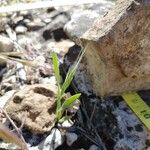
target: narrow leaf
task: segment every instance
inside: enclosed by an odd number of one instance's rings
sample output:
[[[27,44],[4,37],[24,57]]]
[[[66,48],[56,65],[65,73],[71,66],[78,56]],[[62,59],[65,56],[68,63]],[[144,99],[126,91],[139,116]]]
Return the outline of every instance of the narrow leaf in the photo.
[[[61,96],[62,98],[60,86],[58,83],[57,97],[56,102],[57,102],[56,111],[57,112],[61,106]]]
[[[64,82],[62,86],[61,95],[63,95],[68,87],[69,87],[74,77],[76,72],[76,68],[72,68],[74,67],[70,68],[67,74]]]
[[[82,51],[81,52],[78,57],[74,64],[73,65],[69,70],[67,74],[64,82],[62,86],[61,94],[63,95],[67,89],[70,85],[74,77],[78,66],[82,59],[84,54],[85,54],[85,49]]]
[[[21,59],[16,58],[9,56],[1,54],[0,55],[0,59],[5,60],[3,61],[8,61],[9,60],[18,62],[23,64],[23,65],[35,67],[38,66],[32,61]]]
[[[54,70],[56,79],[58,86],[60,83],[60,77],[59,64],[58,58],[56,53],[54,51],[52,54],[52,58]]]
[[[76,94],[70,97],[63,103],[62,108],[65,109],[69,108],[81,95],[80,93],[78,94]]]
[[[62,117],[64,111],[61,106],[56,112],[56,117],[58,122]]]

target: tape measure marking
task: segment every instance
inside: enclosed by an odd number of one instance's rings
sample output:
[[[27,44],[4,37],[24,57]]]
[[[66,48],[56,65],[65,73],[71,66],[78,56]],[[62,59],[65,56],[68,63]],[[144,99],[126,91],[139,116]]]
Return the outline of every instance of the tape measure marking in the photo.
[[[150,130],[150,108],[142,99],[136,92],[128,92],[130,93],[126,93],[122,95],[123,98],[129,106],[134,112],[137,116],[148,129]]]

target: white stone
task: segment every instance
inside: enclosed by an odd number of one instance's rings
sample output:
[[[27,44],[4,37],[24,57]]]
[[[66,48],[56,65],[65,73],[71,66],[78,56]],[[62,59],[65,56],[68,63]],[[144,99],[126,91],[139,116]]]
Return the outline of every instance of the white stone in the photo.
[[[53,128],[49,136],[39,145],[39,149],[45,150],[49,150],[52,149],[53,146],[54,148],[55,149],[63,143],[63,138],[60,131],[58,129],[54,128],[54,130]]]
[[[12,90],[7,92],[1,97],[0,98],[0,108],[4,108],[5,105],[8,101],[13,95],[15,92],[15,90]]]
[[[62,127],[67,127],[65,128],[70,127],[73,125],[73,122],[70,121],[72,120],[66,120],[62,123]]]
[[[27,28],[25,26],[19,25],[21,26],[17,26],[15,29],[16,33],[21,34],[27,32]]]
[[[51,18],[47,18],[43,20],[45,23],[49,23],[53,20]]]
[[[19,150],[20,149],[17,145],[10,143],[1,142],[0,145],[0,149],[8,150],[12,149],[10,150]]]

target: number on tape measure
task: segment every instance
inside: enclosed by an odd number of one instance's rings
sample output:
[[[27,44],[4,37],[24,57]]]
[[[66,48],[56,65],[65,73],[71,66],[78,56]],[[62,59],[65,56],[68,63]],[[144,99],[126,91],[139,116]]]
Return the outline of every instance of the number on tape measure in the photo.
[[[150,108],[142,99],[137,93],[133,92],[130,92],[122,95],[123,98],[129,106],[134,112],[143,123],[150,131]]]
[[[141,112],[146,119],[150,119],[150,114],[146,112],[148,111],[144,110],[142,111]]]

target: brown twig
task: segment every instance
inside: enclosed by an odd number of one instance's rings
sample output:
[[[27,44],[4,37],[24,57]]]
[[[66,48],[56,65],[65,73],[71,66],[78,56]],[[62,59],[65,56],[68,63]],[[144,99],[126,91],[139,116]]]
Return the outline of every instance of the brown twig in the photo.
[[[12,125],[16,131],[18,135],[21,139],[25,146],[25,149],[23,150],[28,150],[26,141],[25,140],[22,134],[21,128],[23,127],[24,121],[22,123],[20,128],[18,128],[14,122],[10,117],[6,111],[4,109],[0,108],[0,109],[3,113],[5,116],[9,121]]]
[[[90,121],[92,121],[95,111],[96,110],[97,102],[95,102],[94,107],[92,113],[90,117]]]
[[[92,139],[94,138],[90,136],[92,135],[87,134],[87,133],[83,128],[77,127],[77,128],[81,133],[83,136],[84,136],[89,140],[96,145],[101,149],[103,149],[103,147],[104,146],[100,145],[100,143],[99,143],[94,139]]]
[[[90,119],[87,113],[86,106],[85,108],[84,99],[82,102],[82,108],[81,106],[82,111],[86,118],[89,124],[89,128],[91,132],[91,128],[96,137],[99,144],[96,145],[101,145],[103,150],[106,150],[104,143],[103,143],[101,138],[98,133],[97,130],[93,124],[91,120],[90,122]]]
[[[19,128],[21,131],[23,127],[27,117],[27,112],[26,112],[23,117],[23,119],[20,127]]]

